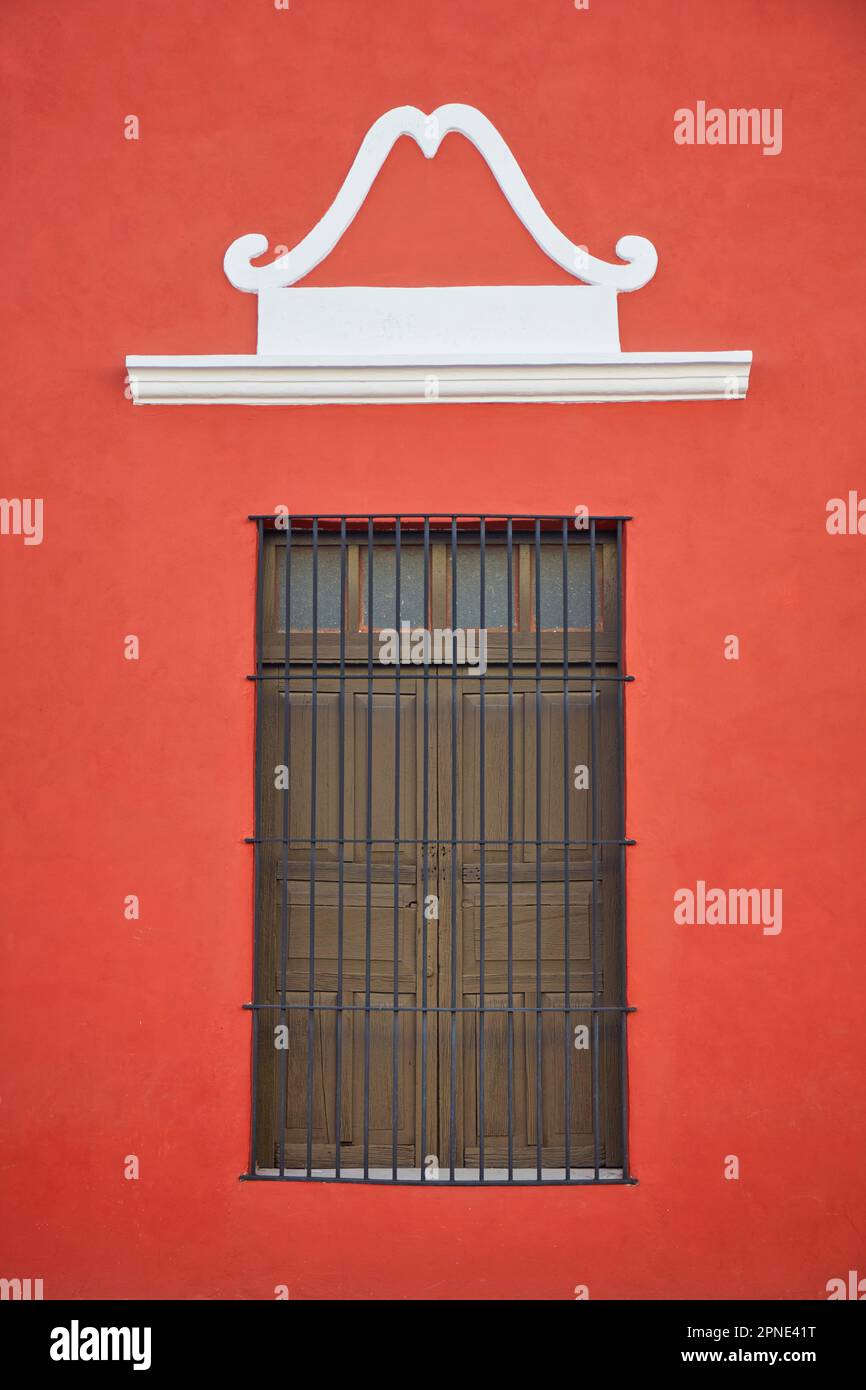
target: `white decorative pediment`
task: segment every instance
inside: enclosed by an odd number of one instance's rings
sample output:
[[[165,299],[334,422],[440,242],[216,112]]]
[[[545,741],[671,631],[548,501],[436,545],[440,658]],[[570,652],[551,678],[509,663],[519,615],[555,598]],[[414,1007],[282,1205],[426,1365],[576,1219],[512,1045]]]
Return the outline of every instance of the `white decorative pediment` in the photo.
[[[654,245],[643,236],[622,236],[615,246],[620,263],[602,261],[564,235],[545,213],[501,134],[479,110],[464,104],[448,104],[427,115],[411,105],[388,111],[371,126],[330,209],[297,245],[266,266],[251,265],[268,250],[268,238],[258,233],[238,237],[225,252],[224,271],[235,288],[258,295],[258,339],[256,355],[126,358],[133,398],[138,403],[289,403],[534,400],[545,401],[738,398],[746,394],[751,356],[750,352],[624,353],[620,350],[617,296],[647,284],[659,263]],[[398,137],[409,135],[430,159],[450,132],[460,133],[477,147],[516,215],[546,254],[580,283],[572,285],[296,288],[296,284],[330,253],[355,217]]]

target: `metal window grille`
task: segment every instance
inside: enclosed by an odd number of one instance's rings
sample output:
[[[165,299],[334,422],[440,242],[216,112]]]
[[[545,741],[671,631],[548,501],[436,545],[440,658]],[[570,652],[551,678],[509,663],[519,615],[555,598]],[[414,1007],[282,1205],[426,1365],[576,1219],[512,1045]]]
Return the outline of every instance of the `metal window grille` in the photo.
[[[490,1185],[631,1183],[628,1149],[625,854],[624,739],[623,592],[624,517],[404,516],[251,516],[257,528],[256,689],[255,834],[255,940],[253,977],[251,1146],[248,1180]],[[484,670],[455,639],[468,613],[487,642]],[[398,634],[396,662],[382,664],[385,627]],[[452,635],[436,650],[436,620]],[[375,834],[387,806],[392,833]],[[444,902],[446,922],[430,913]]]

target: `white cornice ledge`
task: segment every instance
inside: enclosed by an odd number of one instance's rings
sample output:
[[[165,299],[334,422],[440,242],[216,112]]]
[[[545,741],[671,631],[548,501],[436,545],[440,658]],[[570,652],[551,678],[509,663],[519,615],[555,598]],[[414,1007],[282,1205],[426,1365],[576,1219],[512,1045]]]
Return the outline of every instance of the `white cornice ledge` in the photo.
[[[659,261],[655,247],[646,237],[627,234],[615,241],[618,263],[599,259],[562,232],[547,216],[503,137],[482,112],[466,104],[450,103],[428,114],[408,105],[388,111],[370,127],[331,207],[302,240],[264,266],[252,264],[268,251],[268,238],[257,232],[236,237],[224,255],[224,271],[233,286],[258,298],[257,354],[250,356],[127,357],[132,400],[145,404],[275,404],[495,402],[596,402],[743,399],[748,387],[751,352],[621,352],[617,295],[638,290],[653,278]],[[329,255],[356,215],[398,138],[413,138],[428,159],[434,157],[448,133],[461,134],[478,149],[515,214],[546,255],[579,284],[534,285],[297,287],[297,283]]]
[[[457,359],[425,365],[394,365],[384,357],[361,365],[304,363],[289,356],[128,356],[125,363],[135,404],[356,404],[508,402],[556,403],[743,399],[747,393],[752,355],[749,351],[650,353],[645,352],[594,354],[563,362],[462,362]]]

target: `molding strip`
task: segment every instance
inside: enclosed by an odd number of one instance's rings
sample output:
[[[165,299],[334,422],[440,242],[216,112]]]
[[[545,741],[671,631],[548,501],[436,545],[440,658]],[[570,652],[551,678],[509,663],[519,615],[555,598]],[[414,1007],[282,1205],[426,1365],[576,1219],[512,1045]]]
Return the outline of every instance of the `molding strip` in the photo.
[[[128,357],[127,366],[134,401],[138,404],[357,404],[511,402],[558,403],[743,399],[748,389],[751,360],[750,351],[702,353],[618,353],[587,356],[578,361],[556,363],[460,364],[396,365],[385,362],[367,365],[305,365],[290,357],[238,356]]]

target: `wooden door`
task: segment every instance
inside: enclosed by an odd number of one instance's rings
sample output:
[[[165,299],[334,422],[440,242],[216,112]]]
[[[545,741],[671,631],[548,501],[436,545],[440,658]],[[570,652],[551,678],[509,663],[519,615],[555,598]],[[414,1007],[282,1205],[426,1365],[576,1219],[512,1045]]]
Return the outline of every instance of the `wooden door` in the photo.
[[[619,711],[613,622],[615,565],[599,551],[599,624],[591,645],[587,626],[545,627],[543,606],[538,641],[532,624],[538,555],[525,543],[515,547],[512,612],[497,592],[485,676],[449,666],[384,666],[374,658],[363,627],[363,548],[354,548],[348,569],[343,677],[333,625],[313,644],[308,632],[293,636],[288,705],[279,622],[280,579],[273,555],[265,592],[265,658],[259,721],[261,837],[258,854],[256,1157],[262,1171],[302,1175],[450,1178],[537,1178],[621,1164],[621,1035]],[[475,583],[472,562],[439,541],[430,546],[430,620],[447,627],[455,567]],[[575,560],[574,616],[586,624],[587,554]],[[487,563],[501,589],[506,573],[500,549]],[[340,568],[331,558],[320,566],[332,587]],[[563,583],[554,550],[550,584]],[[341,620],[330,595],[329,622]]]
[[[263,1167],[335,1169],[339,1118],[341,1168],[369,1169],[416,1168],[436,1133],[437,1054],[434,1015],[421,1012],[436,1005],[436,936],[423,912],[424,892],[435,894],[435,851],[428,851],[426,870],[423,840],[437,837],[436,681],[400,679],[399,699],[392,683],[350,673],[341,692],[339,674],[326,665],[316,672],[293,670],[288,718],[288,786],[266,801],[271,811],[264,835],[281,838],[287,816],[289,847],[263,845],[259,902],[266,921],[275,922],[258,965],[261,997],[277,1007],[261,1011],[257,1056],[262,1090],[270,1098],[261,1108],[257,1147]],[[285,682],[265,682],[262,761],[264,776],[283,762],[286,742]],[[425,763],[427,782],[426,831],[424,803]]]
[[[490,668],[485,679],[462,677],[441,691],[439,705],[439,818],[442,847],[439,971],[440,997],[453,1014],[439,1016],[441,1163],[449,1169],[518,1169],[531,1176],[557,1169],[619,1164],[619,1016],[587,1012],[594,1001],[602,1008],[616,999],[619,964],[615,928],[618,906],[619,847],[591,845],[593,825],[590,786],[575,787],[574,767],[590,768],[593,742],[597,761],[596,839],[615,838],[615,751],[610,733],[614,696],[597,684],[594,736],[592,730],[590,682],[571,671],[566,702],[561,667],[544,666],[540,683],[519,665],[510,684],[503,668]],[[565,852],[566,818],[571,851]]]

